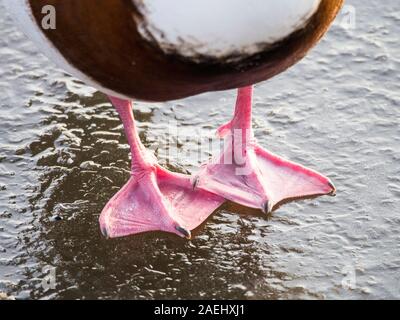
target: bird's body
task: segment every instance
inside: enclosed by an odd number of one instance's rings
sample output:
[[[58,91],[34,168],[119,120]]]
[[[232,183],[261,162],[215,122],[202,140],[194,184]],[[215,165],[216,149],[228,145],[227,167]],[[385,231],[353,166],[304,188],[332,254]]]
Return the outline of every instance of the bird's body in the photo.
[[[267,79],[283,71],[297,62],[314,46],[325,32],[338,12],[343,0],[228,0],[208,1],[153,0],[147,1],[129,0],[4,0],[29,37],[35,41],[41,51],[68,72],[105,93],[120,97],[150,101],[163,101],[181,98],[208,91],[223,90],[247,86]],[[42,24],[44,16],[43,7],[53,5],[56,13],[56,29],[43,29]]]
[[[27,34],[47,56],[69,73],[110,96],[123,121],[133,157],[131,181],[106,205],[100,220],[103,233],[113,237],[154,230],[162,230],[186,236],[226,199],[270,212],[274,206],[285,199],[333,193],[335,188],[328,179],[318,173],[273,155],[255,144],[251,127],[251,110],[252,84],[271,78],[299,61],[314,46],[327,30],[342,5],[344,0],[184,0],[5,0],[5,4]],[[164,101],[186,97],[204,92],[228,89],[242,87],[239,93],[234,119],[220,129],[220,133],[230,139],[231,145],[217,162],[204,166],[195,178],[174,174],[149,161],[136,133],[129,99],[152,101]],[[45,8],[54,8],[56,28],[44,28],[43,21],[50,12]],[[228,164],[222,162],[227,154],[235,160]],[[240,130],[240,140],[235,134],[235,130]],[[243,163],[237,160],[238,153],[242,157]]]

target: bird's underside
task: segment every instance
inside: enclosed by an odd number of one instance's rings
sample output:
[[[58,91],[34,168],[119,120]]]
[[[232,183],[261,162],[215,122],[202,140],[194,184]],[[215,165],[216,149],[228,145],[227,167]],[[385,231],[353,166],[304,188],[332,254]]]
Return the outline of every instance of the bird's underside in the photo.
[[[194,0],[183,1],[177,0],[67,0],[3,0],[17,18],[27,34],[36,42],[40,50],[70,73],[107,94],[123,98],[148,101],[164,101],[182,98],[209,91],[231,89],[247,86],[268,79],[290,67],[306,55],[327,30],[342,5],[343,0],[251,0],[247,1],[237,0],[206,1]],[[54,6],[57,17],[55,30],[41,28],[43,17],[43,6]]]

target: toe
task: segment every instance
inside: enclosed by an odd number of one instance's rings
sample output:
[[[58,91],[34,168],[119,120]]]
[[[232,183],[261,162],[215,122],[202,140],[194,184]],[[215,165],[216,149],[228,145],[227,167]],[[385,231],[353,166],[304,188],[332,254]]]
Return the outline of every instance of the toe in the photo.
[[[191,239],[191,232],[185,228],[180,226],[176,226],[176,230],[178,231],[180,235],[188,239]]]
[[[328,194],[334,197],[335,195],[336,197],[337,190],[333,183],[330,181],[328,181],[328,185],[332,188],[332,191]]]
[[[266,214],[270,214],[273,210],[273,205],[272,201],[267,200],[263,205],[262,208],[263,213]]]

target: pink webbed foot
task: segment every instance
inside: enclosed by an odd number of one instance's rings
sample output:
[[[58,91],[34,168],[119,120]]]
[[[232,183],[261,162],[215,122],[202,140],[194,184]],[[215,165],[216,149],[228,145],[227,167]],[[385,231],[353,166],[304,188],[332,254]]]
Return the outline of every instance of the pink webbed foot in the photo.
[[[111,199],[102,212],[100,219],[101,230],[104,235],[111,238],[120,237],[151,231],[161,231],[174,233],[182,237],[191,238],[191,231],[200,225],[223,203],[224,199],[206,191],[193,189],[190,177],[170,172],[157,165],[139,176],[133,175],[125,186]]]
[[[225,137],[225,149],[223,153],[208,164],[204,165],[199,172],[196,181],[196,186],[219,195],[229,200],[248,207],[260,209],[266,213],[271,212],[276,205],[289,200],[336,193],[335,188],[330,180],[317,172],[295,163],[284,159],[265,150],[255,143],[251,126],[251,111],[252,87],[240,89],[237,102],[235,116],[233,120],[219,129],[218,134]]]
[[[228,156],[225,154],[233,151],[227,149],[218,161],[207,165],[202,168],[198,174],[196,186],[202,189],[218,194],[226,199],[248,207],[261,209],[264,213],[268,213],[272,211],[274,206],[287,200],[310,197],[319,195],[334,194],[335,188],[329,179],[312,170],[279,157],[263,149],[257,145],[247,147],[243,165],[237,163],[227,164],[223,162]]]
[[[111,98],[123,122],[132,155],[132,176],[125,186],[110,200],[100,215],[100,225],[102,233],[107,237],[114,238],[152,231],[161,231],[173,233],[182,237],[191,238],[191,232],[205,221],[225,200],[215,194],[199,189],[194,190],[190,176],[174,173],[160,167],[153,158],[149,156],[139,139],[134,122],[131,103],[126,100]]]

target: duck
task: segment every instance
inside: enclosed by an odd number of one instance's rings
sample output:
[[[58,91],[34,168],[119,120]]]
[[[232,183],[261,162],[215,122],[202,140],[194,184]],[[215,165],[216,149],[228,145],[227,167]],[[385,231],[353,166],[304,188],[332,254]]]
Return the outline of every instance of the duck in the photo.
[[[131,178],[111,199],[100,214],[99,222],[101,233],[109,239],[154,231],[163,231],[190,239],[193,231],[227,200],[270,214],[280,204],[292,199],[336,194],[336,189],[330,179],[314,170],[274,154],[257,144],[252,127],[252,102],[254,85],[278,75],[297,63],[315,46],[328,30],[343,5],[344,0],[184,0],[68,0],[3,0],[4,4],[18,25],[44,55],[70,74],[107,95],[122,121],[131,153]],[[217,129],[218,136],[226,140],[224,150],[202,165],[196,173],[189,175],[173,172],[162,167],[140,141],[133,113],[133,101],[162,102],[181,99],[207,92],[227,90],[237,89],[237,100],[232,120]]]

